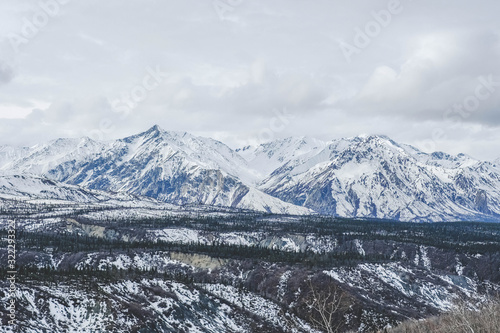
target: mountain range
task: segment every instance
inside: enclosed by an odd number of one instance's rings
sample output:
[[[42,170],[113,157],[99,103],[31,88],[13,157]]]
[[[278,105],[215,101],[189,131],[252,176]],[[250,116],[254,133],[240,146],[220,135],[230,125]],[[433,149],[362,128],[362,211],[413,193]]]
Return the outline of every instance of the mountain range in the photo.
[[[452,155],[441,152],[425,153],[412,146],[398,143],[385,136],[375,135],[338,139],[327,142],[307,137],[281,139],[257,146],[248,146],[234,150],[219,141],[182,132],[166,131],[156,125],[144,132],[118,140],[100,142],[88,138],[74,139],[58,139],[31,147],[0,147],[0,194],[15,196],[16,182],[26,183],[31,176],[33,184],[65,189],[58,191],[52,189],[51,199],[68,195],[85,200],[86,196],[98,197],[97,193],[117,193],[178,205],[189,204],[230,207],[275,213],[300,215],[315,213],[345,217],[392,219],[404,221],[441,221],[464,220],[500,221],[500,161],[482,161],[463,154]],[[43,188],[37,195],[50,191]]]

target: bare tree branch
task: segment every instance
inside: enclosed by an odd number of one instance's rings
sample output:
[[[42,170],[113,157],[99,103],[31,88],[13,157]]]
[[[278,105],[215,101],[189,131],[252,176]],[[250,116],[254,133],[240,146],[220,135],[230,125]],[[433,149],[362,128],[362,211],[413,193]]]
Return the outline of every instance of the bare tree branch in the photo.
[[[330,285],[325,289],[320,289],[314,285],[310,279],[308,282],[310,290],[310,295],[305,304],[312,310],[310,318],[311,322],[319,329],[329,333],[337,333],[342,325],[342,321],[335,318],[341,309],[342,301],[343,298],[342,293],[337,287]]]

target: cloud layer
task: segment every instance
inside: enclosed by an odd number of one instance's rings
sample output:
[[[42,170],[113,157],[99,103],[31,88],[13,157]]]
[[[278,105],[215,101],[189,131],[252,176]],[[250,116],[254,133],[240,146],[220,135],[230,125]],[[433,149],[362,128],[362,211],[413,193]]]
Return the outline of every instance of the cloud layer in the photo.
[[[445,150],[453,153],[464,152],[480,158],[493,159],[499,157],[500,131],[500,24],[497,18],[500,4],[492,0],[476,3],[460,0],[451,4],[443,0],[428,2],[404,0],[350,2],[283,0],[146,1],[91,0],[83,2],[66,0],[23,1],[5,0],[0,7],[0,144],[30,145],[57,137],[89,136],[98,139],[111,139],[138,132],[156,123],[166,129],[187,131],[220,139],[235,146],[291,135],[308,135],[328,139],[367,133],[386,134],[396,140],[413,144],[425,150]],[[346,55],[345,44],[355,51]]]

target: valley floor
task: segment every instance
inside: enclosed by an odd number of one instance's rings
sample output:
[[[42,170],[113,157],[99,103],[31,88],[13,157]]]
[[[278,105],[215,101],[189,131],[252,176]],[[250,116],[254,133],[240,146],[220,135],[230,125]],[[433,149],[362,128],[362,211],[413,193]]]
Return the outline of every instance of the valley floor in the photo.
[[[460,303],[470,311],[489,308],[488,302],[500,292],[500,224],[466,222],[419,224],[385,221],[364,221],[315,216],[272,215],[247,211],[192,208],[181,211],[143,207],[64,206],[56,204],[24,203],[5,205],[0,216],[0,262],[7,263],[9,259],[9,226],[15,224],[16,260],[15,320],[18,332],[303,332],[369,332],[391,328],[395,332],[414,332],[407,327],[419,327],[435,320],[417,324],[408,320],[428,318],[457,311]],[[9,326],[9,268],[3,264],[0,271],[2,332],[14,332]]]

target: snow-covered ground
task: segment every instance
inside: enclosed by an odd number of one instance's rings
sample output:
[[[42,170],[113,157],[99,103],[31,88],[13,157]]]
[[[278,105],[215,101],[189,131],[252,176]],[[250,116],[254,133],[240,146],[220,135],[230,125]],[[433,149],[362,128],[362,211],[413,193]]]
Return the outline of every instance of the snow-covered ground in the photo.
[[[139,281],[126,280],[119,282],[106,284],[104,283],[88,288],[70,283],[47,286],[39,285],[20,285],[17,294],[17,304],[23,307],[23,312],[30,315],[23,319],[22,333],[30,333],[50,332],[57,333],[75,333],[106,332],[123,333],[155,327],[163,332],[201,332],[205,333],[236,332],[247,333],[250,322],[242,317],[238,311],[223,303],[216,298],[177,282],[154,279],[143,279]],[[9,332],[9,328],[3,327],[0,332]]]
[[[463,299],[468,299],[472,307],[485,301],[485,296],[478,292],[478,283],[469,278],[457,275],[455,276],[432,273],[426,265],[422,270],[416,267],[410,268],[399,263],[379,264],[360,264],[353,268],[335,268],[323,272],[340,283],[356,289],[365,297],[377,303],[400,307],[415,301],[435,308],[440,311],[449,311],[463,294]],[[387,295],[391,295],[389,299],[385,299]]]
[[[258,295],[242,290],[238,290],[236,287],[219,284],[202,284],[201,287],[215,295],[241,308],[251,312],[271,323],[275,326],[283,328],[287,332],[297,333],[302,332],[311,332],[318,333],[320,332],[312,328],[306,323],[292,314],[289,313],[285,314],[286,321],[283,317],[283,309],[276,304]]]

